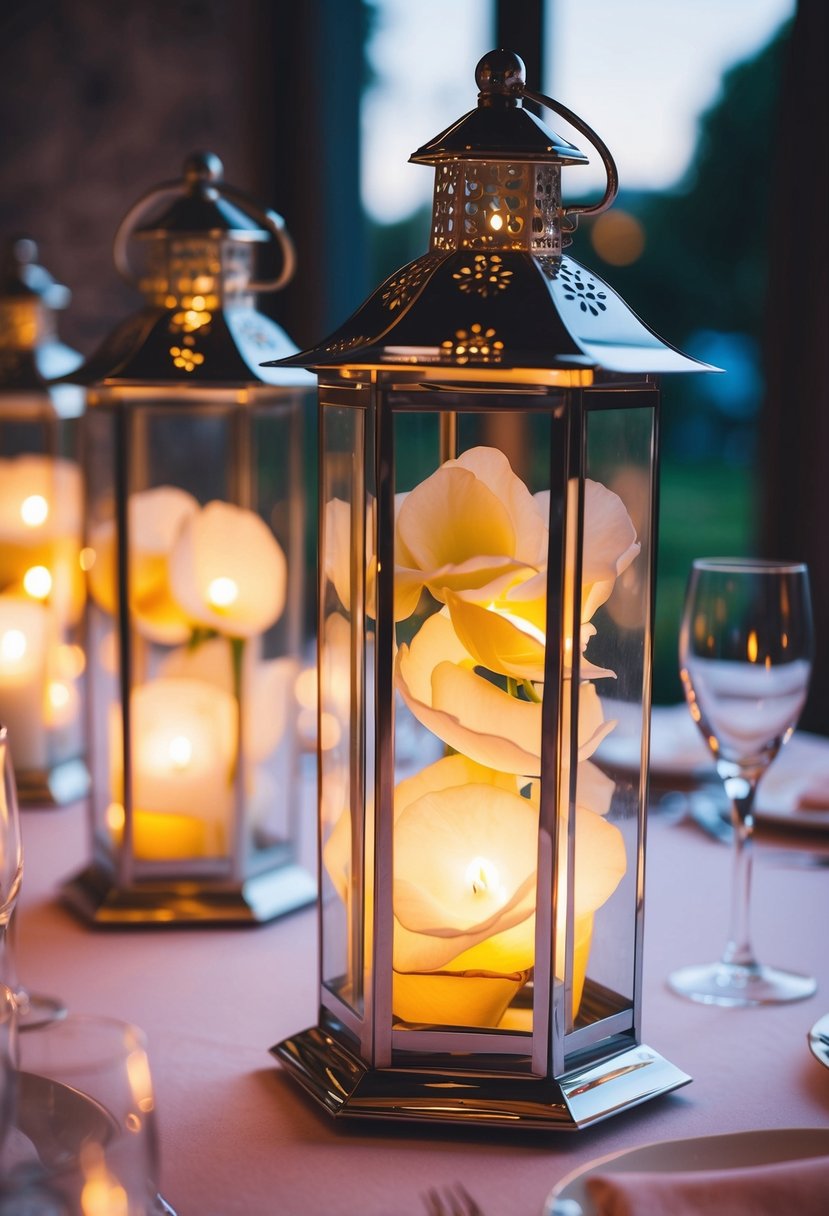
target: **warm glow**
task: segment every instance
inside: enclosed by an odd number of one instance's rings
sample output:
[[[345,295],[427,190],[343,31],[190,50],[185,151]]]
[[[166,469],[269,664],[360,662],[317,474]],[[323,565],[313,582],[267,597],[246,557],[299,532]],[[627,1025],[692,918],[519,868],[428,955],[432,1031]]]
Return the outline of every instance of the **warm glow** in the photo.
[[[27,649],[27,640],[25,634],[19,629],[9,629],[0,638],[0,656],[4,663],[14,663],[23,658]]]
[[[75,644],[61,644],[58,648],[56,654],[56,663],[59,674],[66,679],[75,679],[82,675],[86,666],[86,656],[82,647]]]
[[[487,611],[495,613],[516,628],[522,633],[532,638],[539,643],[542,647],[546,646],[546,634],[531,622],[522,617],[516,615],[496,606],[493,602],[487,605]],[[566,638],[565,643],[566,650],[572,651],[572,639]]]
[[[606,263],[616,266],[625,266],[633,264],[641,257],[645,247],[645,231],[639,220],[629,213],[619,210],[615,210],[598,217],[592,226],[591,239],[595,250]]]
[[[757,661],[758,655],[758,639],[756,631],[752,630],[749,634],[747,642],[747,655],[749,662],[753,663]]]
[[[104,1151],[100,1145],[87,1140],[81,1150],[81,1166],[84,1177],[84,1181],[80,1196],[80,1216],[129,1216],[129,1199],[126,1191],[115,1176],[111,1174],[107,1168]]]
[[[497,212],[490,217],[490,227],[495,231],[499,231],[503,226],[503,219]]]
[[[229,607],[238,599],[239,593],[238,585],[233,579],[226,577],[218,577],[211,580],[207,589],[207,599],[211,606],[219,609]]]
[[[315,710],[317,703],[317,671],[315,667],[308,667],[298,674],[295,684],[295,693],[297,701],[304,709]]]
[[[94,549],[90,547],[85,547],[80,551],[79,558],[79,563],[82,570],[86,572],[90,570],[94,564],[96,559],[96,554]]]
[[[69,704],[71,697],[71,691],[67,684],[56,681],[52,681],[48,687],[48,698],[53,709],[60,710],[64,708]]]
[[[505,902],[507,894],[500,880],[497,866],[487,858],[476,855],[466,868],[465,879],[475,895],[488,896],[495,898],[500,902]]]
[[[117,802],[111,802],[107,807],[105,814],[106,823],[108,828],[114,835],[118,835],[123,829],[125,821],[125,811],[123,805]]]
[[[33,598],[42,600],[48,597],[52,589],[52,577],[50,571],[44,566],[35,566],[28,569],[23,578],[23,585],[26,592]]]
[[[44,496],[36,494],[28,496],[22,503],[20,509],[21,518],[28,527],[36,527],[44,523],[49,513],[49,504]]]
[[[193,757],[193,747],[191,741],[184,735],[172,738],[169,743],[169,754],[170,760],[174,768],[178,770],[185,770],[190,764]]]
[[[337,746],[342,736],[342,729],[335,715],[324,711],[320,716],[320,728],[319,745],[322,751],[330,750]]]

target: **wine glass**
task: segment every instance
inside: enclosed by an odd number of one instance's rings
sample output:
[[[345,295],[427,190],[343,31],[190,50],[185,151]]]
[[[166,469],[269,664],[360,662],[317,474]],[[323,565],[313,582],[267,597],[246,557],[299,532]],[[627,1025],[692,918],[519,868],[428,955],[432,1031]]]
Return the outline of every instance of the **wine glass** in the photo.
[[[138,1028],[111,1018],[74,1014],[19,1037],[14,1119],[3,1150],[3,1213],[37,1213],[41,1216],[67,1216],[71,1213],[106,1213],[113,1216],[159,1216],[172,1211],[157,1194],[158,1151],[152,1082],[144,1035]]]
[[[734,832],[731,920],[729,937],[722,958],[716,963],[681,968],[669,975],[668,986],[681,995],[710,1005],[739,1006],[785,1002],[809,997],[816,989],[815,979],[758,963],[751,946],[749,924],[754,799],[759,780],[792,734],[806,698],[811,670],[813,642],[808,570],[804,564],[735,559],[698,559],[692,564],[680,634],[680,672],[688,708],[711,749],[731,803]]]
[[[15,958],[15,909],[23,872],[23,851],[16,785],[11,757],[7,728],[0,726],[0,766],[3,776],[0,798],[0,973],[5,984],[14,992],[17,1004],[17,1026],[19,1030],[28,1030],[61,1018],[66,1014],[66,1006],[55,997],[30,993],[18,982]]]

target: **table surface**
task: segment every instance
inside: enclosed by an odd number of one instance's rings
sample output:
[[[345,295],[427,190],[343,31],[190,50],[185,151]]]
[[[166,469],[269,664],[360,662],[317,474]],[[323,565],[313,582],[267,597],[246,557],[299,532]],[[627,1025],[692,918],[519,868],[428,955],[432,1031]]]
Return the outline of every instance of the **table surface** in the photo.
[[[181,1216],[422,1216],[426,1188],[461,1180],[489,1216],[539,1216],[546,1194],[565,1173],[597,1157],[651,1142],[753,1129],[829,1126],[829,1072],[807,1050],[808,1028],[829,1009],[829,869],[807,868],[764,859],[761,841],[754,876],[753,919],[755,945],[762,960],[817,975],[818,995],[790,1006],[726,1010],[683,1001],[667,990],[664,976],[677,965],[716,958],[724,944],[730,885],[730,851],[689,824],[670,825],[652,813],[649,831],[643,1016],[645,1042],[692,1076],[692,1085],[579,1133],[490,1134],[334,1121],[306,1098],[267,1053],[273,1043],[316,1022],[316,914],[312,908],[257,928],[97,931],[80,923],[56,901],[58,884],[84,864],[87,842],[86,809],[78,804],[65,809],[24,811],[25,872],[18,927],[17,963],[21,981],[32,990],[59,994],[74,1011],[110,1015],[139,1024],[148,1034],[159,1118],[162,1192]],[[829,845],[829,838],[800,836],[799,846]]]

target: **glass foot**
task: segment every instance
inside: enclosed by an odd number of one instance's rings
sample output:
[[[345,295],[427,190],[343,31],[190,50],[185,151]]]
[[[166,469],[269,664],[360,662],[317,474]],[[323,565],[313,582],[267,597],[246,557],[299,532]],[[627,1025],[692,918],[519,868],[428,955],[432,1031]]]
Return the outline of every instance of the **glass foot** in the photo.
[[[668,978],[668,986],[679,995],[701,1003],[723,1006],[745,1006],[783,1003],[807,998],[815,992],[817,986],[814,978],[758,964],[744,965],[719,962],[713,964],[688,966],[671,973]]]
[[[65,1017],[67,1013],[67,1007],[63,1002],[56,998],[26,991],[18,990],[16,994],[17,1006],[17,1026],[20,1031],[32,1030],[49,1024]]]

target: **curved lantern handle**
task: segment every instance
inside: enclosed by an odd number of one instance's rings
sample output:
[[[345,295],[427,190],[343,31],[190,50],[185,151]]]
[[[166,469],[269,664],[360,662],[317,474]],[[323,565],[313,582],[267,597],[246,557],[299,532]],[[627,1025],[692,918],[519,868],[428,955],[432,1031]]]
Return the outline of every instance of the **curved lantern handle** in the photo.
[[[594,204],[576,204],[562,208],[562,216],[573,217],[572,224],[567,226],[569,231],[574,231],[580,215],[596,215],[608,209],[612,204],[618,192],[619,184],[618,170],[614,159],[609,149],[597,134],[578,115],[548,96],[533,91],[524,86],[520,89],[522,97],[547,108],[562,118],[577,130],[590,142],[601,158],[605,169],[607,182],[605,191],[600,201]]]
[[[113,243],[113,261],[118,274],[132,286],[138,286],[138,281],[130,265],[128,255],[128,241],[139,219],[153,203],[163,198],[182,193],[181,182],[177,180],[163,183],[149,191],[130,207],[118,226]]]
[[[250,215],[261,222],[263,226],[280,247],[283,263],[280,273],[273,279],[250,282],[249,289],[255,292],[279,291],[293,278],[296,268],[296,256],[294,243],[287,231],[283,217],[273,210],[261,207],[240,191],[227,187],[222,182],[222,187],[218,192],[221,196],[239,204]],[[154,204],[163,198],[182,195],[185,191],[181,179],[162,183],[148,192],[131,207],[122,220],[116,232],[113,244],[113,260],[117,271],[122,278],[133,286],[137,286],[138,282],[129,261],[128,244],[133,231],[142,215]]]
[[[282,255],[283,264],[280,272],[275,278],[251,282],[248,287],[255,292],[267,292],[280,290],[286,286],[294,276],[296,268],[296,255],[294,243],[287,230],[284,218],[274,210],[260,206],[242,192],[224,185],[221,191],[222,196],[241,205],[244,210],[262,222],[263,227],[268,231],[279,247]]]

